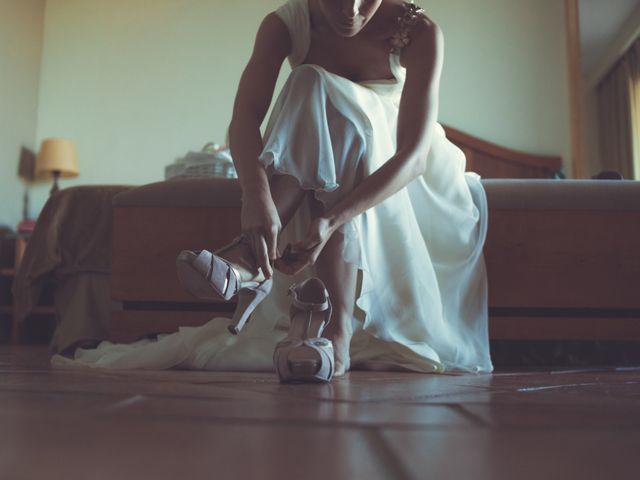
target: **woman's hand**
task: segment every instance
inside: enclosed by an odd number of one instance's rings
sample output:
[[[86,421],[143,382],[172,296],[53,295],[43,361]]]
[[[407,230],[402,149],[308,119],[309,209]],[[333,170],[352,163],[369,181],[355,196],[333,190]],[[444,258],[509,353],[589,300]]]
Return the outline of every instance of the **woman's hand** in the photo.
[[[262,271],[266,278],[270,278],[274,274],[270,261],[274,261],[278,258],[277,245],[278,237],[281,230],[281,224],[277,210],[269,191],[259,194],[243,195],[241,218],[242,232],[248,240],[256,259],[257,265]]]
[[[318,217],[312,221],[308,229],[306,237],[302,241],[292,244],[287,245],[281,257],[275,263],[275,267],[280,271],[286,274],[291,275],[297,274],[305,268],[315,263],[327,242],[333,233],[329,220],[323,217]]]

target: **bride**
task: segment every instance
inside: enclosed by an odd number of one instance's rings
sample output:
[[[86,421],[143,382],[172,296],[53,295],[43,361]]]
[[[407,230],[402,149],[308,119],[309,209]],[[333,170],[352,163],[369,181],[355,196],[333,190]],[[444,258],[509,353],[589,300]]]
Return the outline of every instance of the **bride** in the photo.
[[[183,252],[178,259],[178,272],[185,287],[196,295],[239,299],[231,330],[235,337],[220,329],[220,318],[198,329],[188,329],[133,348],[102,345],[94,352],[78,351],[76,360],[94,365],[154,368],[175,367],[242,370],[271,368],[271,353],[276,349],[276,368],[315,365],[314,375],[328,361],[336,377],[345,374],[351,365],[366,368],[399,368],[422,372],[491,372],[488,342],[486,277],[482,253],[487,221],[486,198],[477,174],[465,173],[465,155],[447,139],[437,119],[444,44],[441,30],[417,5],[400,0],[290,0],[262,21],[251,57],[240,80],[229,130],[230,146],[242,191],[242,231],[236,242],[217,251]],[[286,58],[293,69],[273,108],[264,136],[259,131],[272,100],[277,77]],[[298,342],[292,348],[291,340],[324,337],[332,350]],[[317,280],[294,284],[292,306],[284,299],[289,284],[312,276]],[[306,308],[310,325],[306,336],[299,325]],[[250,313],[252,320],[245,331],[240,332]]]

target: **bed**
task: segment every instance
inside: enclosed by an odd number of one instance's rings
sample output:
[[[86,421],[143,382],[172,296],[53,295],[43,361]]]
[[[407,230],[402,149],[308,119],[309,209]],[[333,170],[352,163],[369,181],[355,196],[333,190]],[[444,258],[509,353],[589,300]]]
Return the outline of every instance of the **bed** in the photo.
[[[466,153],[469,169],[482,175],[490,210],[489,232],[484,251],[489,280],[490,335],[493,340],[640,340],[640,298],[637,294],[640,274],[640,181],[554,180],[561,168],[561,158],[526,154],[488,143],[451,128],[446,128],[447,136]],[[64,302],[60,302],[59,322],[53,347],[56,351],[80,341],[108,339],[120,342],[132,341],[145,336],[175,331],[181,326],[201,325],[215,316],[231,316],[235,306],[234,302],[205,302],[192,298],[180,288],[175,273],[175,257],[181,249],[216,248],[229,242],[239,230],[240,189],[238,182],[229,178],[160,182],[115,192],[101,214],[107,221],[108,229],[100,234],[111,252],[100,281],[109,282],[109,300],[103,295],[94,307],[103,314],[81,317],[82,310],[70,307],[74,302],[87,303],[87,291],[66,283]],[[86,323],[106,316],[108,325],[86,327]],[[67,267],[57,265],[43,275],[57,275]],[[21,288],[30,288],[27,281]]]

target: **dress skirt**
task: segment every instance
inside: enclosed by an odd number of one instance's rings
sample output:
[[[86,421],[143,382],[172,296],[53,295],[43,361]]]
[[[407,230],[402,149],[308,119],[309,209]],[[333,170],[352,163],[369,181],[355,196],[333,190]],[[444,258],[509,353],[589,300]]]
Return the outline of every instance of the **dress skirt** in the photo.
[[[487,230],[487,200],[478,175],[465,172],[465,157],[461,150],[447,140],[443,128],[436,123],[427,160],[426,172],[400,191],[342,226],[344,261],[354,264],[361,273],[354,317],[354,336],[351,346],[352,367],[409,370],[420,372],[492,372],[488,336],[487,280],[482,252]],[[356,83],[314,65],[301,65],[293,69],[276,102],[264,136],[264,148],[260,158],[270,175],[289,175],[295,177],[303,189],[311,191],[328,209],[395,154],[399,95],[382,83]],[[275,272],[273,292],[258,306],[245,330],[237,337],[227,334],[227,319],[215,318],[202,327],[185,327],[176,333],[123,346],[104,342],[95,350],[77,350],[75,361],[54,356],[54,365],[81,365],[117,368],[181,368],[236,371],[272,370],[272,356],[276,343],[287,335],[289,299],[286,294],[289,285],[315,274],[312,266],[294,277]],[[304,239],[311,216],[308,203],[304,202],[279,237],[279,247]]]

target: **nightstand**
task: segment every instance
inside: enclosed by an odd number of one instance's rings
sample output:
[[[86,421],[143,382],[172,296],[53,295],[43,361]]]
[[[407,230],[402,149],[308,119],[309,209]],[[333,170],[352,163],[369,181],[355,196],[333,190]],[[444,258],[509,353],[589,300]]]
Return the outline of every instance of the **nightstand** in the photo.
[[[11,343],[15,345],[21,342],[22,338],[21,332],[24,326],[17,322],[14,312],[12,288],[15,276],[23,257],[28,241],[28,235],[18,235],[14,237],[6,236],[2,239],[2,261],[0,264],[0,324],[4,332],[7,332],[6,326],[10,324],[10,332]],[[51,323],[55,314],[55,310],[48,295],[44,295],[45,298],[41,305],[36,306],[27,319],[27,321],[34,320],[39,321],[42,319],[34,317],[43,317]],[[0,339],[8,337],[6,334],[0,334]]]
[[[13,302],[11,290],[15,273],[15,248],[16,242],[15,235],[7,232],[2,232],[2,236],[0,236],[0,343],[8,342],[11,335],[11,331],[13,315]]]

